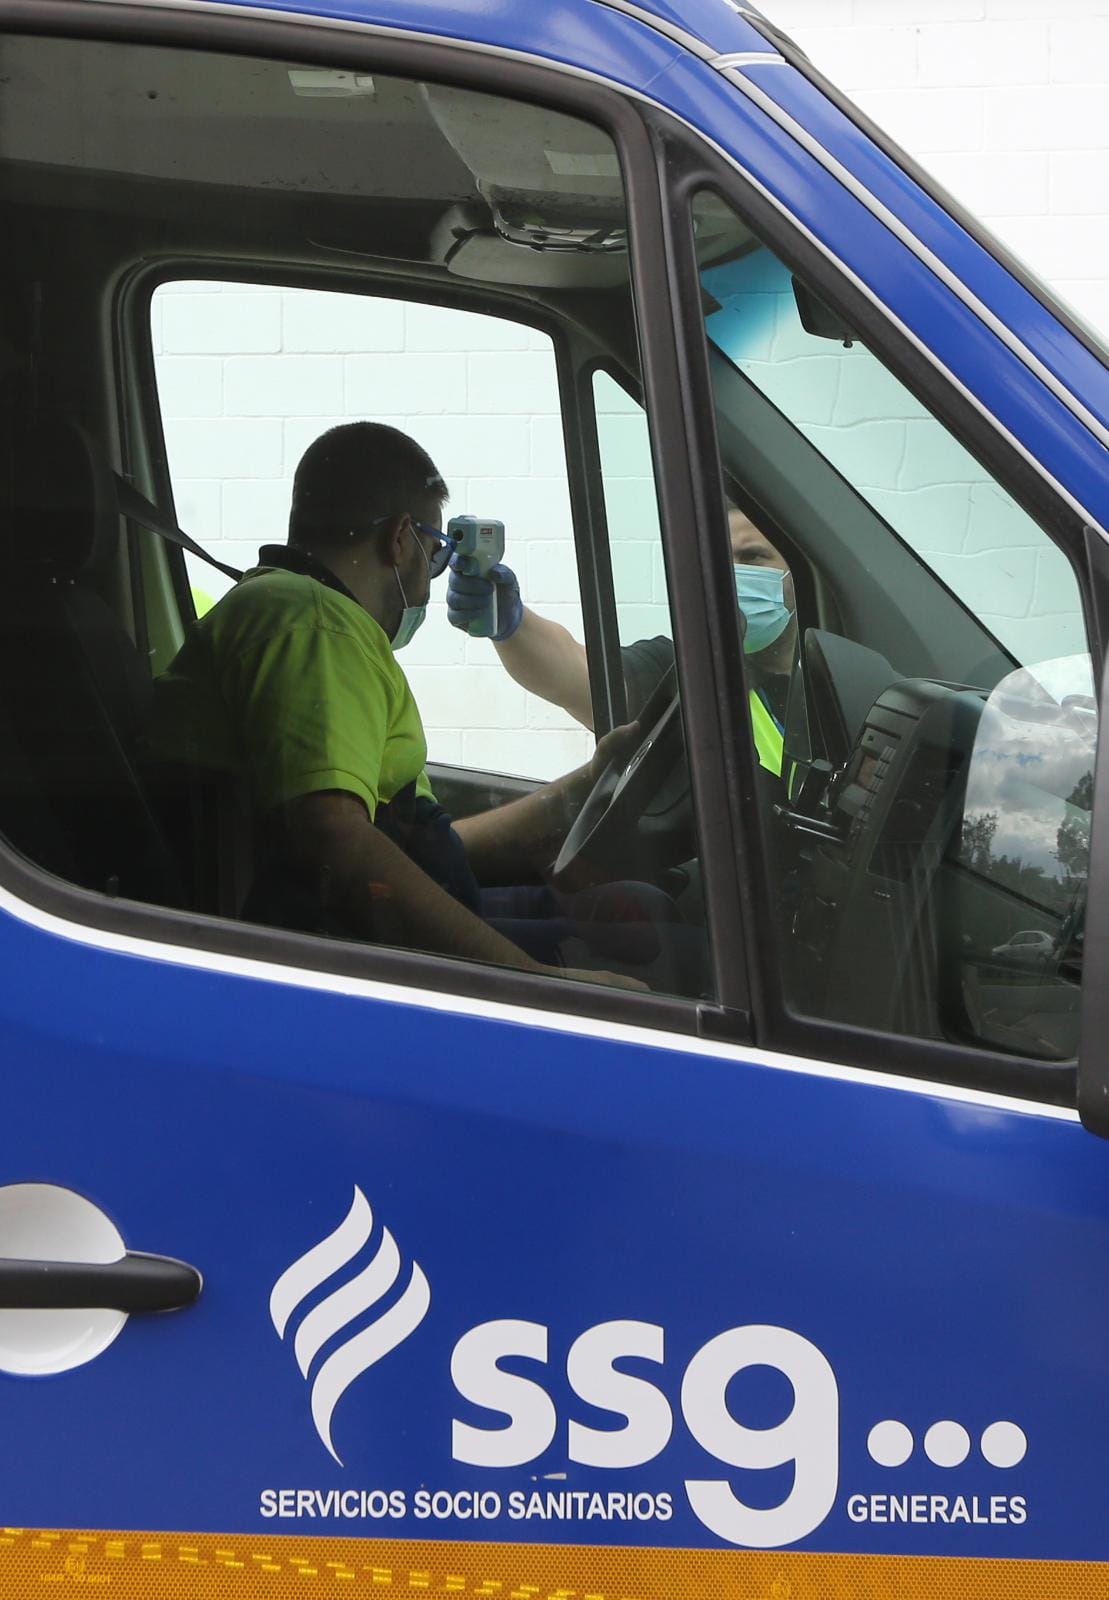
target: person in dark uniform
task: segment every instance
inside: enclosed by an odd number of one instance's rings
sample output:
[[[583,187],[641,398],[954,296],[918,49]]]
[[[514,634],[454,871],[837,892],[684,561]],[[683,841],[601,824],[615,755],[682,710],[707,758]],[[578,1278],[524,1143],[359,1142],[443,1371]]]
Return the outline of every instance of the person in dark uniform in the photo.
[[[796,602],[792,577],[783,555],[741,510],[732,506],[728,518],[737,600],[745,619],[744,650],[751,683],[749,705],[753,736],[761,767],[775,777],[782,775],[785,708],[797,639]],[[501,626],[493,641],[499,657],[513,679],[535,695],[560,706],[589,729],[593,722],[586,650],[563,626],[534,612],[522,602],[518,582],[510,568],[500,564],[482,578],[467,572],[464,557],[453,560],[447,595],[449,621],[465,631],[488,610],[495,594]],[[672,641],[663,635],[624,646],[622,656],[629,720],[634,720],[675,660]]]

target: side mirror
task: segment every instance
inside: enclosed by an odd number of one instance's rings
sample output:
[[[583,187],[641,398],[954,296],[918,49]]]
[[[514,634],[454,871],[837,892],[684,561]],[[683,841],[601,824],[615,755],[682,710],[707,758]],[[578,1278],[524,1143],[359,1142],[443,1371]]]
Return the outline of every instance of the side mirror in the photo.
[[[815,337],[833,340],[850,349],[859,336],[826,303],[794,274],[791,279],[794,297],[800,321],[805,331]]]

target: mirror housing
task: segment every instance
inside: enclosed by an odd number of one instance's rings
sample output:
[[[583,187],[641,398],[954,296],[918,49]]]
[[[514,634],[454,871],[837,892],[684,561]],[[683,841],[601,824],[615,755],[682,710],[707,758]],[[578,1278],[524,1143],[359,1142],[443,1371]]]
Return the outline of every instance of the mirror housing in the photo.
[[[857,333],[852,329],[796,275],[792,275],[791,282],[798,315],[804,330],[812,336],[836,341],[843,344],[845,348],[851,348],[858,338]]]

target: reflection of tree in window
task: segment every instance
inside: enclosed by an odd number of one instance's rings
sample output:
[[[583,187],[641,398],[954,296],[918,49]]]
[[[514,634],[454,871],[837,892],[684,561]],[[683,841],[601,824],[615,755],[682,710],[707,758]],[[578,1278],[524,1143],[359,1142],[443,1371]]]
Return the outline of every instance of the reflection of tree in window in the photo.
[[[993,840],[996,833],[998,818],[996,813],[986,813],[966,818],[963,824],[961,844],[961,854],[964,864],[979,872],[987,872],[990,863]]]
[[[1067,801],[1068,808],[1075,808],[1062,822],[1057,833],[1056,856],[1066,876],[1064,882],[1071,891],[1083,886],[1088,875],[1090,831],[1090,815],[1093,803],[1093,785],[1094,777],[1092,769],[1079,780]]]
[[[1086,883],[1089,843],[1089,808],[1092,803],[1092,776],[1091,772],[1079,782],[1069,799],[1068,806],[1085,808],[1066,817],[1057,829],[1054,855],[1063,870],[1061,875],[1009,851],[995,852],[994,846],[999,823],[998,812],[983,812],[966,816],[961,832],[959,859],[963,865],[1038,906],[1063,915],[1071,909],[1075,894]]]

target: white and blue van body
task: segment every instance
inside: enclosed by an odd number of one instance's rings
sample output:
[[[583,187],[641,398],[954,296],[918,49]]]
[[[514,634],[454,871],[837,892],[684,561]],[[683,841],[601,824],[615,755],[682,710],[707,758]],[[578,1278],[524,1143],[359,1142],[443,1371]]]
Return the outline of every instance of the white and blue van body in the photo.
[[[718,0],[0,0],[1,426],[17,441],[31,412],[92,442],[90,556],[59,556],[75,514],[62,465],[7,500],[0,728],[0,1047],[5,1089],[0,1150],[0,1596],[94,1582],[122,1595],[449,1594],[643,1600],[753,1596],[1096,1595],[1108,1581],[1109,917],[1109,779],[1094,760],[1109,614],[1109,368],[1098,341],[837,92],[755,8]],[[665,870],[695,876],[700,979],[629,988],[557,980],[426,952],[269,927],[157,886],[157,809],[95,777],[112,728],[68,698],[51,621],[34,634],[38,559],[70,606],[64,671],[108,612],[157,671],[192,616],[160,408],[150,308],[168,283],[207,281],[463,309],[535,328],[554,348],[597,731],[622,719],[623,557],[589,396],[601,368],[645,416],[661,551],[648,601],[670,608],[696,847]],[[779,716],[784,767],[769,798],[754,747],[723,517],[747,490],[791,556],[806,698]],[[462,813],[477,788],[500,804],[528,787],[432,753],[431,784]],[[82,826],[103,815],[100,836],[146,867],[84,867]],[[532,124],[497,134],[466,108],[494,99]],[[511,520],[481,471],[471,511]],[[851,463],[883,426],[891,443],[852,478]],[[570,121],[604,143],[570,147]]]

